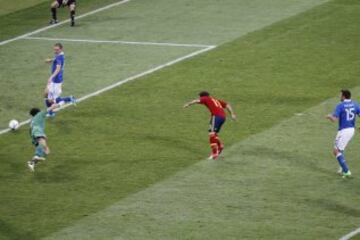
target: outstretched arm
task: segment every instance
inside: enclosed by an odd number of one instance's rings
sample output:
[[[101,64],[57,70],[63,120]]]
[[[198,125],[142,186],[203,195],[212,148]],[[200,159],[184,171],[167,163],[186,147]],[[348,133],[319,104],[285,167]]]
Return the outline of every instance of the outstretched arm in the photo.
[[[342,109],[342,105],[340,104],[338,104],[333,112],[333,113],[327,115],[326,118],[327,119],[331,121],[332,122],[337,122],[341,113]]]
[[[55,60],[52,58],[47,58],[46,60],[45,58],[45,63],[49,63],[49,64],[53,62]]]
[[[237,119],[235,118],[237,118],[235,113],[233,109],[230,104],[227,104],[226,107],[227,112],[228,111],[231,116],[232,119],[235,120]]]
[[[189,102],[184,105],[184,108],[186,108],[190,106],[195,104],[199,104],[200,102],[200,100],[199,99],[195,99],[195,100]]]
[[[330,114],[326,116],[326,119],[330,120],[331,122],[335,122],[339,119],[338,118],[331,114]]]

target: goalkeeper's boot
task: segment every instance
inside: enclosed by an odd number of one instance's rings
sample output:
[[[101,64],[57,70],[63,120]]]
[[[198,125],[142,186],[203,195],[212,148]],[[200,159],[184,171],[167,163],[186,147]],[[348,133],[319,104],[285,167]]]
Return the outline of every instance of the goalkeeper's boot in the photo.
[[[31,159],[33,160],[28,161],[27,164],[30,170],[30,171],[34,172],[35,170],[35,166],[39,161],[43,161],[47,160],[43,157],[35,156]]]
[[[28,167],[32,173],[33,172],[35,171],[35,162],[32,160],[27,162]]]
[[[40,161],[45,161],[46,159],[44,157],[34,156],[32,160],[36,163],[35,164],[39,162]]]

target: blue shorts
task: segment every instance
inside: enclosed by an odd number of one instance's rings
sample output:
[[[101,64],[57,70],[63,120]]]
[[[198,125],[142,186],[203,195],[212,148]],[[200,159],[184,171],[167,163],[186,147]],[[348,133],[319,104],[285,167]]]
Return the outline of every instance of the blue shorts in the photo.
[[[209,132],[214,132],[219,133],[223,124],[225,123],[226,119],[222,117],[218,116],[212,116],[210,122],[210,127]]]

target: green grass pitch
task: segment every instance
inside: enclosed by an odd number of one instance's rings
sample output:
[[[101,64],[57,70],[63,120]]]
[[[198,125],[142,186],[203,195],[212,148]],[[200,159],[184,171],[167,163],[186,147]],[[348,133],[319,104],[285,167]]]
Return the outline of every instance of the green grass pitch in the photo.
[[[360,171],[358,135],[351,143],[346,154],[354,179],[344,180],[336,175],[337,163],[330,153],[337,127],[323,118],[336,105],[340,88],[351,88],[355,100],[360,100],[359,75],[360,53],[360,2],[356,0],[341,1],[309,0],[250,0],[187,0],[179,1],[157,0],[151,1],[133,0],[125,4],[81,19],[75,28],[64,25],[33,35],[39,39],[22,39],[0,46],[0,129],[4,129],[11,117],[26,121],[28,108],[34,105],[42,106],[41,92],[50,68],[42,61],[51,54],[52,39],[69,39],[216,45],[215,49],[142,77],[63,110],[56,118],[47,122],[47,132],[52,153],[33,175],[24,165],[33,152],[26,126],[16,132],[0,135],[0,240],[21,239],[252,239],[338,239],[360,226]],[[81,97],[115,83],[199,51],[203,47],[90,42],[64,42],[67,59],[64,94],[74,94]],[[228,121],[221,134],[226,146],[223,159],[218,161],[204,160],[209,152],[207,140],[208,111],[200,106],[182,110],[182,104],[204,89],[230,102],[238,114],[238,122]],[[48,1],[30,1],[25,5],[0,0],[0,41],[46,26],[49,14]],[[114,2],[90,0],[79,4],[79,15]],[[60,18],[67,19],[67,9],[60,9]]]

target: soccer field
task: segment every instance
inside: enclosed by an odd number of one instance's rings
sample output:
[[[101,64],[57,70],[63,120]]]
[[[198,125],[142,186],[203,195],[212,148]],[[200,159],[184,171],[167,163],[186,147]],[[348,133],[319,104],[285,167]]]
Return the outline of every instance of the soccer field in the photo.
[[[340,88],[351,88],[355,101],[360,99],[359,77],[360,51],[360,2],[356,0],[340,1],[310,0],[223,0],[169,1],[163,0],[118,2],[105,8],[92,0],[82,6],[92,14],[80,11],[76,28],[70,28],[67,23],[32,33],[32,28],[17,35],[31,33],[13,41],[5,41],[14,37],[10,25],[1,29],[0,60],[0,130],[5,130],[9,119],[27,120],[29,107],[42,105],[42,91],[49,75],[49,67],[42,61],[51,55],[51,46],[58,41],[64,43],[67,60],[65,74],[64,95],[75,94],[81,101],[78,106],[65,109],[47,123],[47,133],[52,151],[46,163],[41,164],[35,173],[28,172],[25,165],[33,153],[27,127],[22,127],[18,132],[0,134],[0,239],[338,239],[360,227],[360,163],[357,158],[360,153],[358,136],[352,141],[346,155],[354,177],[345,180],[336,175],[337,163],[330,153],[337,128],[323,117],[334,109]],[[231,102],[239,117],[237,122],[228,121],[221,134],[226,146],[223,159],[218,161],[204,160],[209,152],[207,140],[208,112],[202,108],[182,109],[182,104],[194,97],[202,89]],[[39,0],[32,10],[44,15],[42,4]],[[31,10],[19,8],[14,15],[25,16]],[[16,9],[13,4],[5,9]]]

